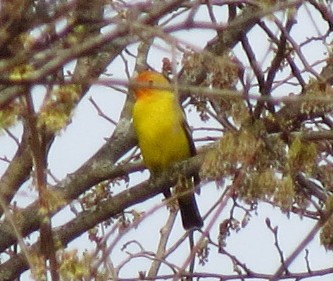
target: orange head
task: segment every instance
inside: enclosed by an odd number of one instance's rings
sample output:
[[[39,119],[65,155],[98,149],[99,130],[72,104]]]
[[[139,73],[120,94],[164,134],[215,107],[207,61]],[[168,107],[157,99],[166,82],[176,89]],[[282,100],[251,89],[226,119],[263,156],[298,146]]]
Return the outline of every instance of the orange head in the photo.
[[[171,86],[169,82],[163,75],[163,74],[153,71],[151,71],[147,70],[140,73],[138,75],[134,80],[137,84],[134,88],[134,92],[137,98],[139,98],[144,97],[152,95],[155,91],[159,89],[159,87],[163,89],[161,90],[167,90],[162,88],[166,88]]]

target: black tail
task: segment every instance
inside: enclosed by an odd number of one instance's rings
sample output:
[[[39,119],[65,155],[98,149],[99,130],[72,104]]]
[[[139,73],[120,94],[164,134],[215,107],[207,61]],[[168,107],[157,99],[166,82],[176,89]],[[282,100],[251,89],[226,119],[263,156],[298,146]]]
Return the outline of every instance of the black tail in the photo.
[[[197,203],[196,202],[194,193],[190,193],[188,194],[180,195],[178,199],[179,208],[180,208],[181,215],[183,226],[186,230],[194,228],[201,228],[203,225],[203,221],[198,209]]]

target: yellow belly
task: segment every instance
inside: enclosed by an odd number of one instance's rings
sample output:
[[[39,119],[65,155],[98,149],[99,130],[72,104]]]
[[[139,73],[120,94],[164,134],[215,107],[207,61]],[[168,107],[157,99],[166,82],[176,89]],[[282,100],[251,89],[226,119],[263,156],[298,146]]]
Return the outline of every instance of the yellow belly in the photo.
[[[164,96],[150,97],[144,100],[138,100],[135,104],[133,110],[133,121],[135,130],[137,134],[140,149],[145,163],[149,170],[153,172],[158,172],[167,168],[175,162],[187,159],[191,156],[189,142],[184,127],[184,121],[182,111],[175,99],[174,95],[162,95]]]

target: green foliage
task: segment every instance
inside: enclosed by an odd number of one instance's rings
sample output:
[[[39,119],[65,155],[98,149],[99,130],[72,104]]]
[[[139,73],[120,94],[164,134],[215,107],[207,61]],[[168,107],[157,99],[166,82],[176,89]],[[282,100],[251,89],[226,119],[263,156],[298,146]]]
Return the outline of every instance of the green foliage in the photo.
[[[214,87],[214,89],[229,89],[234,88],[238,80],[238,77],[241,67],[240,63],[234,58],[228,54],[219,56],[212,56],[208,53],[199,53],[192,51],[186,51],[183,56],[182,61],[184,68],[184,73],[190,80],[195,79],[193,76],[198,73],[195,72],[202,67],[206,69],[205,77],[200,86]],[[228,115],[232,116],[236,124],[240,125],[244,119],[249,117],[248,111],[243,100],[239,96],[234,98],[226,99],[217,95],[212,98],[218,101],[222,110]],[[209,98],[198,95],[192,98],[191,102],[196,108],[199,113],[202,120],[206,122],[209,118],[208,112]]]
[[[206,69],[206,78],[202,85],[206,86],[210,85],[218,89],[224,89],[234,87],[238,80],[238,75],[240,68],[239,62],[237,61],[228,54],[226,54],[219,56],[213,56],[209,53],[201,52],[188,51],[183,54],[182,62],[186,75],[195,75],[197,71],[203,67]]]
[[[304,114],[309,115],[317,113],[323,113],[327,112],[328,113],[333,110],[333,99],[332,101],[333,89],[329,84],[325,83],[315,80],[310,80],[309,84],[306,87],[306,93],[305,97],[309,97],[309,100],[303,101],[301,105],[301,112]]]
[[[104,181],[91,188],[91,190],[85,194],[84,195],[80,200],[81,205],[84,210],[88,210],[95,209],[99,202],[108,198],[112,195],[110,189],[109,185],[107,181]]]
[[[242,190],[242,197],[251,202],[260,199],[269,199],[273,195],[278,184],[278,179],[277,179],[275,171],[271,169],[267,169],[259,172],[253,172],[248,174],[245,181],[244,186],[241,190]]]
[[[76,281],[83,280],[90,276],[90,271],[93,260],[93,256],[88,255],[90,254],[85,253],[81,259],[78,255],[77,250],[70,251],[62,251],[59,255],[60,264],[59,271],[61,278],[61,280],[66,281]]]
[[[6,129],[14,125],[17,119],[18,107],[15,105],[11,105],[1,110],[0,111],[0,131],[4,129]]]
[[[333,190],[333,167],[330,165],[321,165],[316,168],[317,173],[320,180],[327,190],[332,192]]]
[[[317,152],[316,145],[313,143],[302,141],[298,138],[296,138],[292,143],[289,150],[288,155],[288,166],[290,170],[291,173],[296,173],[300,172],[311,173],[315,167],[316,163]]]
[[[263,147],[264,143],[250,130],[245,129],[235,132],[229,132],[225,133],[219,142],[217,149],[211,151],[207,154],[201,170],[201,176],[205,178],[212,179],[226,177],[233,174],[234,171],[240,167],[246,166],[251,161],[258,156],[256,152]]]
[[[274,200],[275,204],[281,208],[281,210],[286,212],[290,211],[294,201],[295,195],[295,189],[293,180],[291,176],[289,175],[288,175],[284,177],[278,182],[276,191],[274,195]]]
[[[46,280],[45,274],[46,270],[45,262],[44,261],[44,257],[42,257],[42,256],[32,252],[31,254],[30,252],[28,257],[31,268],[31,272],[34,279],[37,280],[43,281]]]
[[[68,85],[64,85],[58,88],[53,90],[45,103],[42,108],[40,114],[38,121],[38,126],[43,128],[47,128],[50,132],[56,132],[60,130],[66,126],[70,120],[71,114],[74,107],[79,97],[80,89],[81,88],[79,85],[72,84]]]
[[[27,79],[29,79],[34,70],[33,66],[32,66],[28,64],[24,64],[14,67],[10,73],[9,78],[13,81],[15,82],[16,81],[18,82]]]
[[[329,250],[333,250],[333,215],[332,217],[333,209],[333,196],[330,196],[326,201],[326,205],[325,210],[330,216],[322,228],[320,235],[320,239],[321,243],[325,248]]]
[[[243,182],[238,188],[238,192],[241,198],[247,202],[255,202],[258,200],[271,200],[284,211],[289,211],[295,201],[296,193],[292,175],[293,173],[303,171],[311,172],[315,164],[316,150],[316,146],[311,143],[305,143],[296,138],[292,143],[288,152],[287,145],[278,137],[266,136],[260,122],[255,123],[237,132],[227,132],[221,139],[217,149],[209,152],[206,157],[202,168],[201,175],[211,179],[215,179],[226,178],[235,174],[238,169],[246,169]]]

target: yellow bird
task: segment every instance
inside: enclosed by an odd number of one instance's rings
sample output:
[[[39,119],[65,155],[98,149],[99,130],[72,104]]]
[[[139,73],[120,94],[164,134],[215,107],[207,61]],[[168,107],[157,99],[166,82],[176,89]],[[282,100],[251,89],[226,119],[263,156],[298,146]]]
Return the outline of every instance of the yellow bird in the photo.
[[[155,176],[167,169],[174,163],[187,159],[196,154],[194,144],[187,125],[183,111],[176,96],[172,90],[169,81],[160,73],[152,71],[143,71],[134,79],[137,84],[134,88],[136,99],[133,110],[133,122],[136,133],[143,158],[145,164],[153,176]],[[178,194],[178,201],[182,219],[183,225],[185,229],[200,228],[203,224],[196,202],[192,184],[188,184],[189,180],[183,181],[184,185],[181,189],[182,194]],[[194,178],[194,183],[198,183],[199,178],[197,174]],[[170,197],[170,192],[166,192],[165,195]]]

